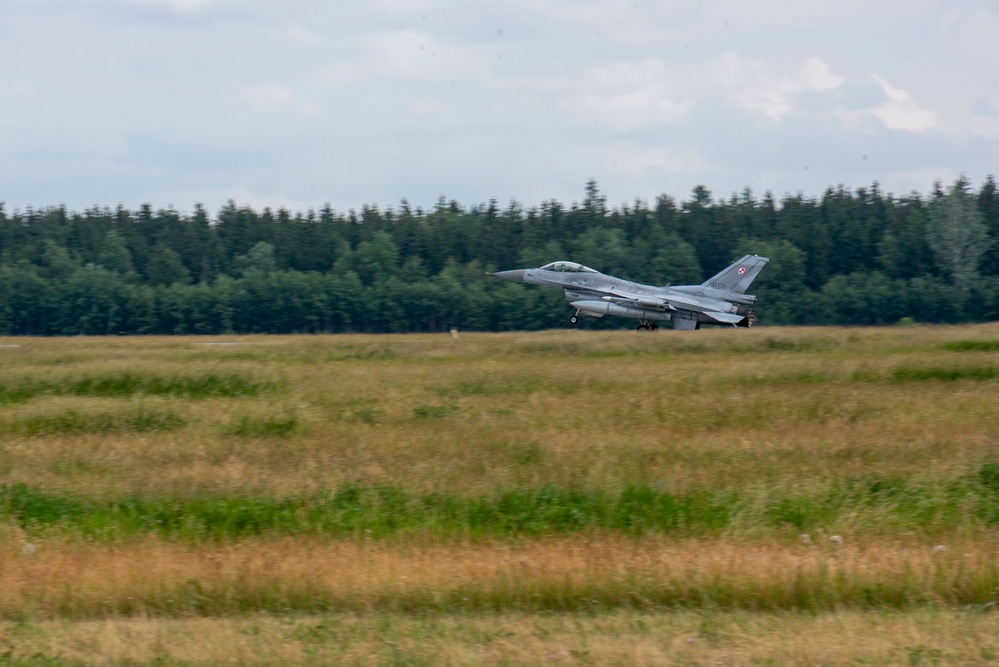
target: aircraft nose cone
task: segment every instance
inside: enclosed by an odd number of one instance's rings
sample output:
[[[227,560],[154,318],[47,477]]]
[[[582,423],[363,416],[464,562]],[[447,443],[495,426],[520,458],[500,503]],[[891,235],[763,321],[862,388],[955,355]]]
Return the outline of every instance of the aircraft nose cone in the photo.
[[[523,283],[524,279],[525,269],[519,269],[515,270],[510,270],[497,272],[492,275],[514,282]]]

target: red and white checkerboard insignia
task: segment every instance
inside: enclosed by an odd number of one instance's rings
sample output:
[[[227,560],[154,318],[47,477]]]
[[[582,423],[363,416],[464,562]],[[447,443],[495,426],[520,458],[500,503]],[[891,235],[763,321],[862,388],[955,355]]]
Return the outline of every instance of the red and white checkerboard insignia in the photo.
[[[741,275],[745,274],[746,270],[745,267],[739,267],[737,271],[739,275]]]

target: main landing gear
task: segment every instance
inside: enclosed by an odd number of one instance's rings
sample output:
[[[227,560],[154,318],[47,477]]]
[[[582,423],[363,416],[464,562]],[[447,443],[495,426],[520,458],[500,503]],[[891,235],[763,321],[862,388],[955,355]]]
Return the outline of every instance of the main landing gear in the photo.
[[[641,322],[637,328],[637,331],[654,331],[659,329],[659,327],[654,321],[648,320],[641,320]]]

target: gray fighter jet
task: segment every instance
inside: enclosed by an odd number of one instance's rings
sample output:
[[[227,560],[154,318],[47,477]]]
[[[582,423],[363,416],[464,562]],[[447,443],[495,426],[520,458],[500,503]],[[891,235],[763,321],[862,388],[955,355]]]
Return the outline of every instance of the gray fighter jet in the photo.
[[[658,322],[672,321],[674,329],[683,330],[699,329],[702,324],[750,327],[753,323],[755,296],[745,294],[746,290],[770,259],[755,255],[747,255],[700,285],[670,286],[660,287],[636,283],[603,274],[591,268],[569,261],[556,261],[535,269],[519,269],[496,272],[492,275],[514,282],[556,286],[564,289],[565,298],[577,310],[569,322],[576,324],[581,314],[599,317],[610,315],[639,319],[638,330],[658,330]]]

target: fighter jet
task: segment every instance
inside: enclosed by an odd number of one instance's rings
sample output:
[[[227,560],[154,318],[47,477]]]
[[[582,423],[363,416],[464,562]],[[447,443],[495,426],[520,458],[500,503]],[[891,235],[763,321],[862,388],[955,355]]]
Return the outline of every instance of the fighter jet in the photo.
[[[755,296],[745,294],[746,290],[770,259],[756,255],[747,255],[700,285],[668,286],[661,287],[636,283],[601,273],[581,264],[569,261],[556,261],[534,269],[517,269],[497,272],[492,275],[514,282],[555,286],[564,289],[565,298],[577,311],[570,319],[571,324],[578,324],[580,314],[598,317],[609,315],[639,319],[638,330],[657,330],[659,322],[672,321],[674,330],[699,330],[702,324],[749,327],[753,325]]]

